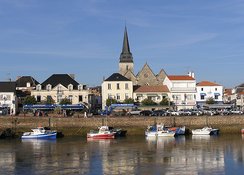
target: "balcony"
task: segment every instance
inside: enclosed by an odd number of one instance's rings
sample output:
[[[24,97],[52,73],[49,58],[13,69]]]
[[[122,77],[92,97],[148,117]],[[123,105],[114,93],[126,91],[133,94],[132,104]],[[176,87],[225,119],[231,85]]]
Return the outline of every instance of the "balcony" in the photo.
[[[169,90],[172,92],[190,92],[195,93],[196,92],[196,88],[194,87],[173,87]]]

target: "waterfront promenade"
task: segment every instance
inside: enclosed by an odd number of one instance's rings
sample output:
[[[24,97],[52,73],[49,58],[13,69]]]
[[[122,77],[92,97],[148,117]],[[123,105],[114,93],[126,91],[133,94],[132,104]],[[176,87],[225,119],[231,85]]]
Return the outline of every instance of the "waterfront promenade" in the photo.
[[[95,116],[86,118],[82,117],[60,117],[52,116],[44,117],[22,116],[0,116],[0,130],[8,128],[12,128],[16,133],[20,133],[32,128],[39,126],[49,126],[53,129],[63,132],[64,135],[84,135],[91,129],[95,129],[102,125],[107,125],[120,128],[127,129],[129,135],[144,135],[144,131],[148,125],[156,123],[161,123],[167,126],[181,126],[185,125],[187,129],[191,129],[200,128],[207,125],[215,128],[219,128],[221,133],[240,133],[240,129],[244,127],[244,115],[239,115],[223,116],[217,115],[219,116],[179,116],[155,117],[127,116],[119,117],[107,116],[109,117],[101,116]]]

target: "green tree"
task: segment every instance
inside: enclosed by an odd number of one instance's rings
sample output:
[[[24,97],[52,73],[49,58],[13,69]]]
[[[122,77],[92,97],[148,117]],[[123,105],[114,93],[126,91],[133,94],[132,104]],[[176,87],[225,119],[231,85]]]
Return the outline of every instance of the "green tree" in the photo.
[[[163,98],[159,104],[163,106],[170,105],[170,103],[168,99],[167,98]]]
[[[54,99],[50,96],[47,96],[46,100],[42,101],[42,104],[55,104],[55,103]]]
[[[127,98],[129,99],[125,99],[123,103],[126,104],[134,104],[134,99],[132,98]]]
[[[65,98],[61,100],[59,104],[61,105],[72,104],[70,100],[66,98]]]
[[[37,103],[35,96],[26,96],[24,99],[23,103],[24,105],[31,104],[32,105]]]
[[[158,104],[151,99],[147,99],[149,98],[142,100],[141,104],[142,102],[142,106],[143,105],[147,106],[154,105]]]
[[[215,102],[214,98],[212,97],[211,97],[206,100],[206,104],[214,104]]]
[[[112,104],[116,104],[117,102],[117,100],[115,99],[107,99],[106,102],[106,106],[110,106]]]

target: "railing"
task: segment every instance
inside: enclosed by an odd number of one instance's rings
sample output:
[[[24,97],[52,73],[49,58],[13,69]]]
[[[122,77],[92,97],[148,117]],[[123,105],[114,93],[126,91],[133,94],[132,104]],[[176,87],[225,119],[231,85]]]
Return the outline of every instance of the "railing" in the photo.
[[[187,87],[189,88],[183,87],[173,87],[169,90],[172,92],[176,91],[179,92],[196,92],[196,88],[192,87]]]

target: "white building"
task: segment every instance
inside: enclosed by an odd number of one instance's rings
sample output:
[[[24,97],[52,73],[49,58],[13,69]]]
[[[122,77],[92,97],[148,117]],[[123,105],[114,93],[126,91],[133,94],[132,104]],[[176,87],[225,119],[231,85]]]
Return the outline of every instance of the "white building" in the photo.
[[[16,92],[16,82],[0,82],[0,106],[2,109],[1,108],[1,112],[3,108],[6,109],[8,114],[15,115],[17,111],[18,106]]]
[[[105,109],[107,99],[114,99],[118,101],[118,102],[122,102],[126,99],[131,98],[133,98],[133,84],[131,80],[130,80],[118,73],[114,73],[108,78],[103,81],[102,86],[102,108]]]
[[[164,83],[168,88],[170,92],[170,100],[175,104],[175,108],[176,110],[183,109],[187,109],[194,108],[196,105],[196,81],[194,77],[194,73],[189,73],[189,75],[169,75],[165,78]]]
[[[218,104],[222,104],[223,102],[223,86],[215,83],[213,82],[206,81],[202,81],[198,83],[197,84],[197,93],[196,97],[197,105],[200,106],[204,106],[202,105],[206,104],[206,101],[211,98]]]

